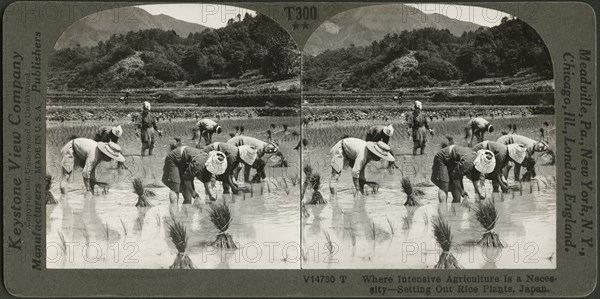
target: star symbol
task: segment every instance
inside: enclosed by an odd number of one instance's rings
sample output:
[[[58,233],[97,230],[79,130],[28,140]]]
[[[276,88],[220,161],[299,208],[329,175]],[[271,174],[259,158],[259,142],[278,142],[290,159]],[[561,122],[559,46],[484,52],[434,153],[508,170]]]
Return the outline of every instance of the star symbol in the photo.
[[[306,22],[305,21],[302,25],[303,29],[308,29],[309,28],[309,24]]]
[[[293,23],[292,24],[293,29],[292,27],[293,30],[298,30],[299,28],[299,24],[297,22],[295,22]]]

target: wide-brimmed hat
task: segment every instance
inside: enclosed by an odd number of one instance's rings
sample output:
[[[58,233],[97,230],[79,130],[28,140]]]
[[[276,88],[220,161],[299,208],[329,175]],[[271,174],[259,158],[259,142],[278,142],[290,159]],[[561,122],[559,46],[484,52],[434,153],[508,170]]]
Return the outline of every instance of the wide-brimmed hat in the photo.
[[[226,157],[224,153],[220,151],[210,151],[209,154],[207,161],[205,163],[207,170],[211,173],[215,175],[222,175],[225,171],[227,168],[227,162]]]
[[[483,174],[488,174],[494,171],[496,163],[495,157],[493,153],[494,152],[492,152],[488,150],[482,149],[478,151],[475,159],[473,163],[476,170],[477,170]]]
[[[388,145],[381,141],[380,141],[376,143],[374,142],[367,142],[367,149],[374,154],[383,159],[387,161],[395,161],[395,159],[391,154],[389,145]]]
[[[515,161],[516,163],[521,164],[525,158],[527,154],[527,149],[524,145],[520,144],[510,144],[508,145],[507,145],[509,157]]]
[[[114,136],[115,134],[115,136],[120,138],[121,137],[123,133],[123,129],[122,129],[121,125],[120,125],[113,127],[111,130],[113,134]]]
[[[257,149],[253,146],[247,145],[242,145],[238,147],[240,157],[243,161],[249,165],[253,165],[258,155]]]
[[[144,101],[146,102],[143,102],[142,108],[146,110],[151,110],[151,106],[149,102],[148,101]]]
[[[271,154],[275,153],[279,151],[279,148],[277,144],[273,142],[271,142],[264,146],[263,151],[263,152],[267,154]]]
[[[386,135],[390,137],[393,135],[394,131],[394,129],[392,125],[391,124],[389,125],[385,127],[384,126],[383,133]]]
[[[115,160],[120,162],[124,162],[125,160],[124,156],[121,153],[121,149],[119,145],[111,141],[107,143],[103,142],[98,142],[97,145],[98,149],[103,153],[109,157]]]

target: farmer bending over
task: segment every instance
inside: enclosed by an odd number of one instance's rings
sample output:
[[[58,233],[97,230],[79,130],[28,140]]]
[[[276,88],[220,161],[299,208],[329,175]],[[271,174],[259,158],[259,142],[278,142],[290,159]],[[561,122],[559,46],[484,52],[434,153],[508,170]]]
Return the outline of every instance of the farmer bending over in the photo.
[[[216,200],[211,191],[210,184],[213,176],[218,176],[224,174],[227,168],[227,161],[224,153],[217,151],[212,151],[208,153],[194,147],[182,146],[171,151],[166,157],[163,171],[162,182],[171,190],[169,197],[171,203],[178,203],[179,199],[179,193],[183,194],[184,199],[183,204],[191,204],[191,198],[199,199],[200,195],[195,190],[193,182],[194,178],[199,179],[204,185],[208,198],[212,201]]]
[[[75,167],[82,167],[82,174],[86,192],[85,197],[88,198],[93,195],[94,187],[96,182],[95,171],[98,164],[103,161],[107,162],[114,160],[124,163],[125,159],[121,153],[121,148],[116,143],[112,142],[107,143],[103,142],[99,142],[86,138],[77,138],[70,141],[61,149],[62,161],[62,176],[60,184],[61,193],[67,195],[66,185],[68,180],[72,174]]]
[[[522,163],[515,163],[514,175],[515,181],[520,181],[520,172],[521,166],[526,167],[527,171],[523,178],[527,177],[532,178],[536,176],[535,170],[536,158],[534,157],[535,153],[544,153],[549,150],[549,146],[546,142],[542,141],[538,141],[521,135],[512,134],[510,135],[505,135],[499,138],[497,142],[505,145],[514,144],[520,144],[526,147],[527,153],[525,158]],[[503,171],[505,178],[507,178],[510,170],[511,166],[510,164],[505,167]]]
[[[387,126],[373,126],[369,129],[365,138],[365,141],[377,142],[382,141],[389,146],[389,141],[394,132],[394,129],[392,125]],[[396,166],[394,162],[388,162],[388,167]],[[394,156],[393,150],[390,150],[390,155]]]
[[[194,137],[191,139],[193,140],[197,137],[199,137],[198,146],[203,137],[205,140],[205,144],[208,145],[212,143],[212,136],[214,133],[218,134],[222,134],[222,128],[214,121],[210,119],[201,119],[196,123],[196,127],[194,133]]]
[[[94,140],[97,142],[107,142],[105,143],[111,142],[118,143],[119,138],[122,136],[123,132],[121,125],[116,126],[103,126],[98,129],[95,135]],[[117,162],[117,168],[120,170],[124,168],[127,168],[123,162]]]
[[[471,136],[470,143],[469,141],[469,146],[472,146],[473,138],[476,137],[478,143],[483,142],[485,133],[486,132],[492,133],[494,130],[493,126],[488,121],[481,117],[477,117],[470,120],[467,125],[465,129],[466,134],[464,139],[468,139],[469,135]]]
[[[234,137],[228,140],[227,143],[234,146],[239,147],[243,145],[249,145],[255,147],[257,150],[257,158],[251,168],[255,168],[257,173],[253,181],[255,181],[266,178],[265,168],[266,162],[262,159],[265,154],[273,154],[279,151],[278,147],[274,142],[268,143],[252,137],[242,135]],[[250,167],[244,167],[244,181],[248,183],[250,182],[249,175],[250,177]],[[239,165],[234,174],[234,177],[237,178],[241,169],[241,165]]]
[[[352,174],[353,182],[356,192],[364,193],[363,185],[360,181],[366,181],[365,176],[365,169],[367,164],[371,161],[378,161],[382,159],[388,161],[395,161],[394,157],[390,153],[390,147],[382,141],[376,142],[369,142],[356,138],[349,137],[341,140],[332,147],[330,151],[332,157],[331,161],[332,173],[329,184],[331,193],[336,195],[336,189],[342,170],[348,166],[352,167]]]
[[[473,151],[477,152],[482,149],[491,151],[494,155],[496,162],[493,172],[485,175],[485,178],[492,180],[493,192],[498,192],[500,188],[504,193],[508,193],[508,183],[503,174],[504,168],[508,166],[509,162],[513,162],[520,165],[526,157],[526,148],[520,144],[509,144],[508,146],[494,141],[486,141],[477,144],[473,147]]]
[[[121,125],[117,125],[119,126],[103,126],[98,129],[95,135],[94,140],[98,142],[111,142],[118,143],[118,139],[122,136],[123,132]]]
[[[477,197],[481,199],[485,199],[480,190],[480,181],[482,174],[487,174],[493,171],[496,163],[495,158],[492,152],[487,150],[481,150],[475,153],[471,148],[454,145],[450,145],[440,150],[435,156],[432,167],[431,181],[439,188],[438,197],[440,203],[447,203],[448,195],[449,191],[452,195],[453,199],[452,203],[459,203],[463,197],[469,196],[464,189],[463,178],[465,176],[472,181]]]
[[[204,150],[207,154],[212,151],[218,151],[225,154],[227,162],[227,170],[221,175],[216,176],[216,179],[223,182],[223,194],[230,194],[230,188],[233,194],[237,194],[239,191],[239,186],[234,178],[234,172],[238,167],[241,161],[247,169],[253,165],[257,158],[258,153],[255,147],[248,145],[243,145],[238,147],[226,143],[216,142],[205,147]]]

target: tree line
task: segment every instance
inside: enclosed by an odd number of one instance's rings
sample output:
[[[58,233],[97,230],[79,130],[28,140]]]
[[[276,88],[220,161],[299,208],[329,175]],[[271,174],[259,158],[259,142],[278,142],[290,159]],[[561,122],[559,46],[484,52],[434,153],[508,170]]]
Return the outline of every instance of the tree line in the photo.
[[[394,89],[404,87],[420,87],[435,86],[445,81],[471,82],[483,78],[513,76],[521,69],[529,68],[543,78],[552,78],[552,64],[548,50],[544,42],[533,28],[519,19],[503,18],[499,25],[488,28],[481,27],[475,31],[464,32],[461,36],[454,36],[446,29],[427,28],[386,35],[382,40],[374,41],[370,46],[360,47],[351,46],[346,48],[329,50],[315,56],[304,55],[302,60],[303,66],[302,83],[305,90],[331,88],[332,85],[339,84],[338,88],[347,89],[359,88],[363,90],[378,89]]]
[[[294,77],[300,75],[300,54],[294,42],[278,24],[262,14],[253,15],[247,14],[244,16],[238,15],[236,19],[230,19],[225,27],[213,30],[209,29],[183,37],[178,36],[173,30],[150,29],[111,36],[107,41],[102,41],[92,47],[76,47],[57,50],[52,53],[49,63],[49,86],[55,89],[84,89],[88,90],[107,89],[162,87],[179,82],[193,84],[210,79],[237,78],[250,71],[269,79],[278,80]]]

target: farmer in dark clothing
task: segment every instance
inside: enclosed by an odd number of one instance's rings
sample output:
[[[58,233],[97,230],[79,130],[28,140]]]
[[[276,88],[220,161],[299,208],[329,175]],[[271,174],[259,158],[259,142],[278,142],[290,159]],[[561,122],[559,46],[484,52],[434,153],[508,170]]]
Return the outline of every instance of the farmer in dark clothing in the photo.
[[[387,126],[372,126],[367,133],[366,138],[365,136],[365,141],[370,142],[377,142],[381,141],[389,145],[390,137],[394,134],[394,129],[391,124]],[[388,167],[397,167],[394,161],[387,161]],[[393,157],[394,155],[393,151],[390,148],[390,153]]]
[[[249,136],[245,136],[237,136],[232,138],[227,141],[228,144],[233,145],[239,147],[243,145],[249,145],[253,146],[257,149],[257,153],[258,157],[252,166],[252,168],[256,169],[257,173],[253,181],[266,178],[265,168],[267,163],[262,159],[265,154],[274,154],[279,151],[279,147],[273,142],[268,143],[258,139]],[[250,182],[250,167],[244,167],[244,182]],[[237,167],[234,177],[237,178],[241,169],[241,165]]]
[[[105,142],[107,143],[111,141],[115,143],[118,143],[118,139],[122,136],[123,130],[120,124],[117,126],[103,126],[98,129],[95,135],[94,140],[97,142]]]
[[[394,129],[392,125],[385,126],[379,125],[381,126],[373,126],[369,129],[365,138],[365,141],[369,141],[374,142],[382,141],[387,144],[389,145],[389,141],[394,132]]]
[[[514,178],[517,182],[521,180],[520,174],[520,170],[522,166],[526,168],[527,172],[525,173],[524,178],[532,178],[536,176],[535,169],[536,162],[534,157],[535,153],[543,153],[549,150],[549,147],[547,143],[543,141],[537,141],[533,139],[523,136],[515,134],[511,134],[509,135],[505,135],[496,140],[497,142],[505,145],[514,144],[520,144],[524,146],[527,150],[527,154],[524,160],[520,163],[514,163],[515,168],[514,171]],[[511,167],[510,163],[504,170],[504,177],[507,178]]]
[[[215,132],[217,134],[222,134],[222,128],[214,121],[210,119],[200,119],[196,124],[196,128],[195,128],[193,140],[197,137],[199,137],[198,144],[200,144],[200,142],[204,137],[205,141],[205,144],[208,145],[212,143],[212,136]]]
[[[526,149],[523,145],[515,144],[506,145],[492,141],[485,141],[475,145],[472,150],[476,152],[483,149],[491,151],[494,155],[496,162],[493,172],[485,175],[485,178],[492,180],[493,192],[497,192],[501,189],[503,193],[508,193],[508,183],[503,174],[503,169],[508,166],[509,162],[522,163],[526,156]]]
[[[463,178],[465,176],[473,182],[476,194],[480,199],[484,198],[480,190],[479,183],[482,174],[487,174],[493,172],[495,165],[495,159],[493,153],[489,151],[483,150],[476,153],[470,148],[454,145],[449,145],[441,150],[435,155],[432,167],[432,171],[431,180],[440,190],[438,197],[440,203],[444,202],[447,203],[448,192],[452,193],[453,203],[459,203],[463,197],[469,196],[464,189]]]
[[[421,149],[420,150],[420,154],[423,155],[425,150],[426,145],[428,140],[428,134],[433,134],[433,130],[429,128],[427,118],[422,111],[422,105],[420,101],[415,101],[414,109],[412,115],[411,122],[408,124],[412,131],[413,147],[413,155],[417,155],[417,150]]]
[[[99,142],[103,142],[107,143],[111,142],[118,143],[119,138],[122,136],[123,132],[121,125],[116,126],[103,126],[98,129],[94,137],[94,141]],[[117,163],[117,167],[119,170],[127,168],[123,162],[119,161]]]
[[[466,133],[465,138],[467,140],[470,134],[471,138],[469,142],[469,146],[472,146],[473,138],[477,138],[477,142],[479,143],[484,141],[484,136],[486,132],[492,133],[494,131],[494,127],[488,121],[481,117],[477,117],[470,120],[467,125],[465,129]]]
[[[140,123],[138,123],[138,128],[140,129],[142,146],[141,151],[141,156],[144,156],[145,150],[148,149],[148,155],[152,155],[155,142],[155,134],[157,133],[162,137],[162,131],[158,130],[156,118],[152,115],[150,111],[151,107],[149,102],[143,102],[143,108],[140,119]]]
[[[216,142],[205,147],[204,151],[208,153],[212,151],[217,151],[222,152],[225,154],[227,162],[227,168],[223,174],[216,176],[216,179],[223,182],[223,194],[230,194],[230,189],[236,195],[239,191],[239,186],[235,180],[234,175],[235,170],[237,169],[240,163],[244,163],[247,168],[251,167],[257,158],[257,151],[255,147],[248,145],[243,145],[238,147],[226,143]]]
[[[212,201],[216,200],[211,191],[210,184],[213,176],[223,175],[227,167],[227,161],[225,156],[222,152],[216,151],[212,151],[208,153],[196,148],[185,146],[181,146],[173,150],[166,156],[163,171],[162,182],[171,190],[169,197],[171,203],[177,203],[179,199],[179,193],[183,194],[184,199],[183,204],[191,204],[191,198],[199,199],[200,195],[195,190],[193,182],[194,178],[199,179],[204,185],[208,198]]]

